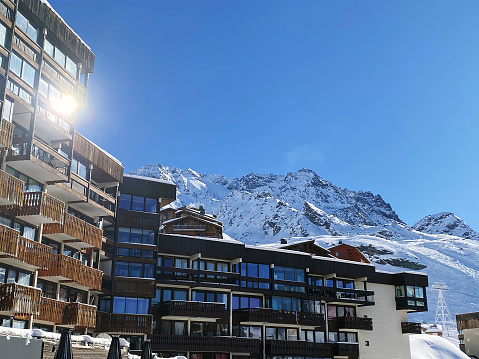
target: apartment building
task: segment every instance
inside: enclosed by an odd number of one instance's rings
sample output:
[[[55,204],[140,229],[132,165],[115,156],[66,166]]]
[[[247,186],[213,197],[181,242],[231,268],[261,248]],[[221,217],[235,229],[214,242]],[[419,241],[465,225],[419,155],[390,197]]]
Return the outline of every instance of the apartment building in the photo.
[[[86,44],[67,25],[48,4],[40,0],[0,0],[0,92],[2,100],[0,138],[0,325],[18,328],[39,328],[55,331],[68,327],[79,333],[121,335],[129,340],[134,351],[147,338],[151,339],[154,352],[167,356],[179,354],[195,359],[258,358],[409,358],[409,333],[420,333],[420,324],[408,322],[408,313],[427,310],[427,276],[409,272],[396,274],[377,271],[372,264],[337,258],[310,240],[285,246],[251,246],[223,237],[221,222],[198,209],[160,210],[176,199],[176,186],[159,180],[126,175],[120,162],[75,131],[76,109],[85,107],[89,75],[94,70],[94,55]]]
[[[0,325],[21,328],[37,327],[52,330],[70,326],[80,332],[94,329],[96,324],[96,297],[102,288],[102,272],[98,270],[100,250],[102,246],[102,227],[114,220],[118,187],[123,175],[123,168],[118,161],[75,131],[76,109],[85,107],[89,76],[94,67],[94,55],[89,48],[47,3],[39,0],[0,0],[0,97],[1,103],[0,152]]]

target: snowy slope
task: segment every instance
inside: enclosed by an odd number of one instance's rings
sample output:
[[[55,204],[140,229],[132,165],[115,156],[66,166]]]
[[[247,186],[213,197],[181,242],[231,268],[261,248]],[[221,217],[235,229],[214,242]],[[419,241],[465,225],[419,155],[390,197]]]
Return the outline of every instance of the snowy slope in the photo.
[[[411,359],[467,359],[470,357],[460,351],[458,347],[441,337],[422,334],[410,335]]]
[[[463,220],[452,213],[448,212],[443,212],[437,214],[426,216],[415,224],[413,228],[424,233],[437,234],[447,234],[468,239],[479,239],[479,233],[475,231],[464,222]]]

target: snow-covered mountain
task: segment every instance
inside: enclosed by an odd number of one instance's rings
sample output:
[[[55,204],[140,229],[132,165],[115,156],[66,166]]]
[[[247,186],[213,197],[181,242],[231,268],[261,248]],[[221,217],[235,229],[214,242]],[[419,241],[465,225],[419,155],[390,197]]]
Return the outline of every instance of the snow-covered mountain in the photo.
[[[475,231],[464,222],[461,218],[450,212],[444,212],[426,216],[415,224],[413,228],[421,232],[433,234],[447,234],[468,239],[479,239],[479,233]]]
[[[168,180],[177,185],[177,199],[172,205],[176,207],[191,204],[204,206],[207,212],[216,214],[223,223],[225,233],[238,240],[251,244],[277,243],[282,238],[293,240],[306,237],[313,237],[318,244],[327,248],[341,241],[358,247],[380,269],[390,271],[420,270],[428,274],[430,283],[443,282],[452,289],[445,294],[452,314],[479,311],[479,266],[476,259],[479,255],[479,234],[453,213],[444,213],[425,217],[411,228],[401,220],[388,203],[379,195],[361,191],[353,191],[335,186],[310,170],[304,169],[284,175],[265,175],[252,173],[240,178],[227,178],[221,175],[201,174],[191,169],[186,170],[154,164],[141,167],[129,173]],[[437,292],[430,290],[428,294],[429,312],[416,314],[416,320],[434,321]]]

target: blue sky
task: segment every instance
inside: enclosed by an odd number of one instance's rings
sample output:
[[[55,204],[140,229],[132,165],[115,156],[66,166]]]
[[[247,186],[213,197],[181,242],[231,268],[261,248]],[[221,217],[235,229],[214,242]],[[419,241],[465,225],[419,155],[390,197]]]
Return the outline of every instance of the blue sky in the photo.
[[[451,210],[479,231],[478,161],[479,99],[479,1],[407,0],[403,1],[271,0],[148,0],[131,3],[123,0],[50,0],[51,4],[91,47],[96,56],[95,72],[90,78],[88,110],[79,116],[76,129],[120,159],[128,171],[146,164],[156,163],[235,177],[252,172],[280,174],[308,167],[336,185],[354,190],[368,190],[383,197],[410,226],[425,215]]]

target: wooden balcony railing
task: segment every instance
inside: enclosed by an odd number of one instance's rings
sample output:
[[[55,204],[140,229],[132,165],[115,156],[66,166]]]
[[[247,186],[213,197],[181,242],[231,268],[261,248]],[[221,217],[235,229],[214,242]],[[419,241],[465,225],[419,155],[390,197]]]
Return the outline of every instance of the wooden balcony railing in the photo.
[[[38,314],[40,307],[40,301],[41,291],[40,289],[28,286],[24,286],[16,283],[0,284],[0,311],[12,312],[17,315],[34,315]]]
[[[152,330],[153,316],[151,315],[122,314],[107,313],[98,311],[96,319],[96,332],[123,333],[138,333],[151,334]]]
[[[63,223],[65,211],[65,204],[61,201],[52,196],[51,196],[44,192],[25,192],[24,195],[23,206],[20,207],[16,206],[6,206],[4,207],[8,214],[12,215],[12,216],[37,218],[30,220],[40,223],[53,223],[51,222]]]
[[[139,278],[131,278],[125,277],[123,278],[117,277],[113,279],[113,286],[112,288],[115,295],[124,296],[133,296],[145,298],[151,298],[155,297],[155,283],[153,279]]]
[[[339,329],[350,329],[369,330],[373,330],[373,327],[372,318],[354,317],[341,317],[336,319],[339,326]]]
[[[196,230],[200,230],[204,231],[206,228],[205,226],[201,224],[199,225],[192,225],[176,224],[178,225],[173,225],[173,230],[178,231]]]
[[[4,119],[0,119],[0,148],[9,148],[12,146],[13,132],[14,128],[14,124]]]
[[[46,321],[55,323],[57,325],[63,324],[63,317],[65,309],[69,303],[56,300],[44,297],[41,297],[40,310],[39,315],[35,318],[38,320]]]
[[[157,351],[175,351],[179,352],[190,351],[228,352],[245,353],[260,353],[262,349],[261,340],[257,339],[236,337],[212,336],[188,336],[166,335],[153,335],[151,338],[152,350]]]
[[[41,277],[63,277],[83,286],[99,291],[101,290],[102,276],[103,272],[93,268],[85,266],[79,260],[60,254],[52,254],[52,260],[49,269],[45,270],[40,270],[38,274]]]
[[[11,205],[22,206],[24,194],[23,190],[24,186],[24,182],[9,174],[5,172],[0,170],[0,204],[5,205]]]
[[[64,325],[73,325],[77,328],[83,328],[94,329],[96,326],[96,306],[80,303],[69,303],[66,307],[64,311],[63,322]]]
[[[174,316],[193,317],[216,318],[222,318],[226,316],[227,312],[224,304],[222,303],[205,302],[187,301],[174,300],[163,303],[162,310],[162,316]]]
[[[274,310],[269,308],[246,308],[234,311],[239,314],[241,322],[260,322],[284,324],[308,325],[318,327],[325,327],[325,322],[324,315],[319,313],[312,313],[294,312]]]
[[[19,232],[6,226],[0,225],[0,253],[10,258],[33,266],[42,269],[47,269],[51,261],[51,247],[19,236]]]
[[[421,323],[409,322],[402,322],[401,325],[402,333],[405,334],[409,333],[412,334],[421,334]]]
[[[359,357],[359,344],[355,343],[335,343],[333,347],[334,352],[334,356],[348,357],[350,359],[358,359]]]
[[[333,355],[333,345],[329,343],[318,343],[303,341],[272,340],[266,340],[266,353],[269,355],[286,355],[290,356],[294,355],[299,356],[330,357],[334,356]]]
[[[101,248],[102,238],[102,230],[66,212],[63,224],[57,223],[49,223],[44,225],[43,232],[46,235],[50,235],[56,239],[65,240],[68,242],[83,242],[95,248]]]

